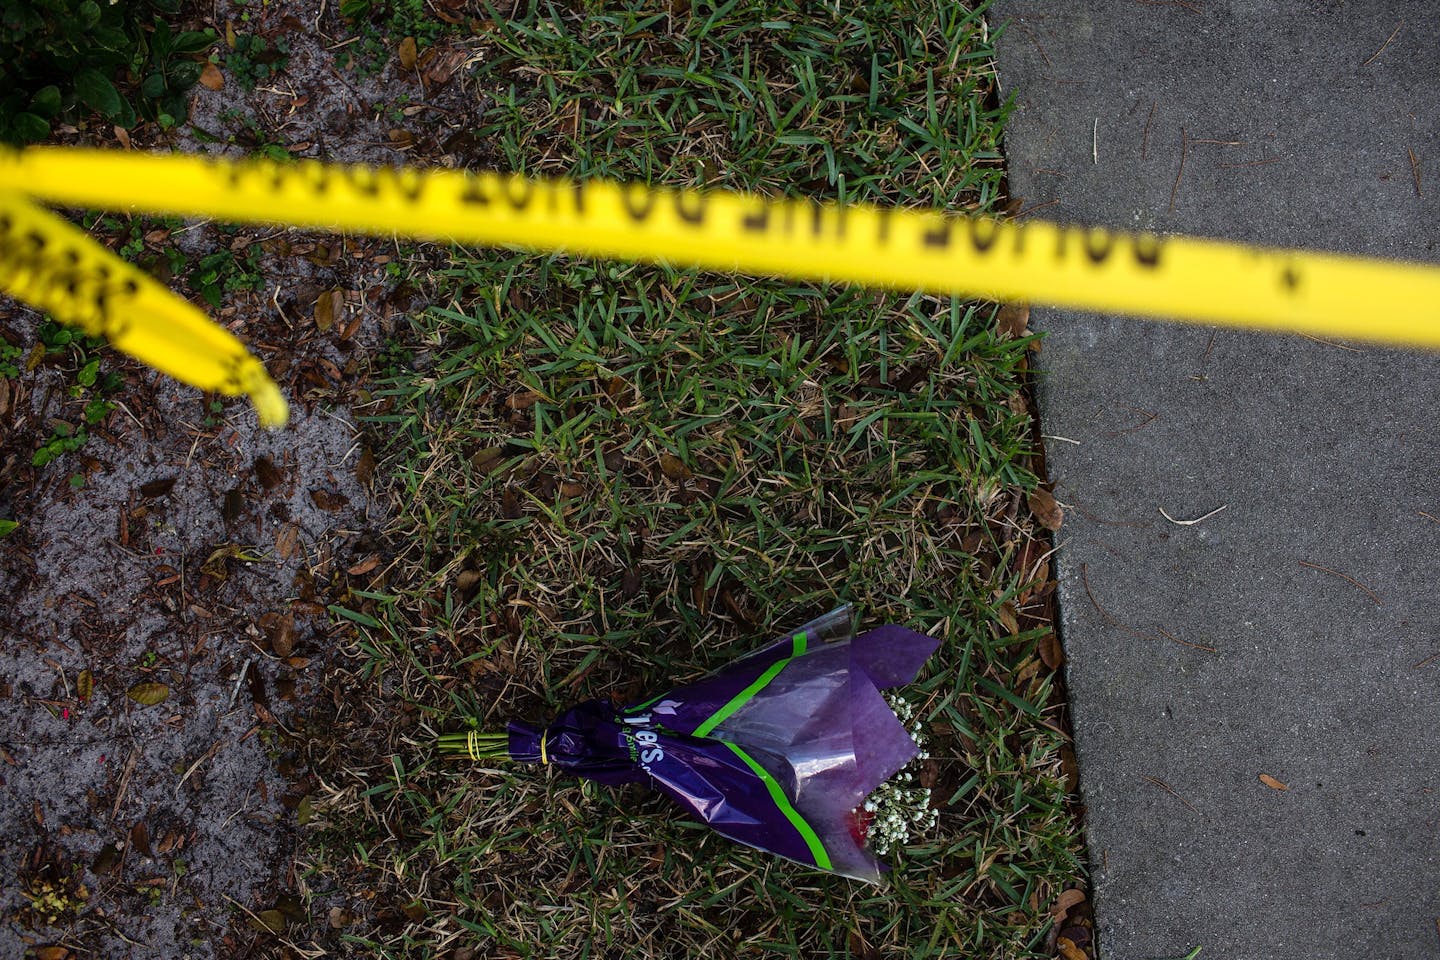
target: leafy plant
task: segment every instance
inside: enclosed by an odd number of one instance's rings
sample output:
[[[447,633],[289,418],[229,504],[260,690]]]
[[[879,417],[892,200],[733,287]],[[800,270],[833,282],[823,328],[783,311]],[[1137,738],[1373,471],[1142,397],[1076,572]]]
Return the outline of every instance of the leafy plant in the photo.
[[[287,40],[281,37],[269,42],[262,36],[245,34],[235,36],[232,52],[226,60],[226,67],[244,90],[253,90],[258,83],[269,79],[287,67],[290,48]]]
[[[22,349],[3,340],[0,340],[0,380],[14,378],[19,375],[19,368],[17,362],[23,353]]]
[[[174,15],[178,10],[179,0],[134,0],[102,3],[95,0],[0,0],[0,138],[16,144],[48,138],[54,121],[92,111],[108,121],[127,127],[144,118],[171,124],[187,116],[184,94],[198,79],[201,67],[194,59],[215,41],[213,30],[175,32],[155,15]],[[121,89],[138,83],[138,109]]]
[[[77,428],[62,422],[54,424],[52,436],[32,455],[32,466],[42,467],[64,454],[73,452],[83,447],[88,438],[85,428]]]

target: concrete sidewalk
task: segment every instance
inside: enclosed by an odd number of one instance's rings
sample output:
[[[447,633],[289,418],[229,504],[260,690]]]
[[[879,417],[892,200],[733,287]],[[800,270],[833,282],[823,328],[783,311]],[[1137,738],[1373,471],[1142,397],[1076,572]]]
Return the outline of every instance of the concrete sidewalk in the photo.
[[[1058,558],[1068,675],[1088,826],[1100,953],[1104,960],[1154,960],[1204,947],[1202,958],[1440,958],[1440,639],[1436,611],[1440,515],[1440,356],[1037,308],[1032,321],[1046,332],[1040,409],[1057,496],[1068,508]],[[999,75],[1018,103],[1006,135],[1012,192],[1043,217],[1069,222],[1436,261],[1440,253],[1440,42],[1434,5],[1393,0],[1348,5],[1314,0],[1108,0],[1091,4],[998,0],[990,20],[1005,24]]]

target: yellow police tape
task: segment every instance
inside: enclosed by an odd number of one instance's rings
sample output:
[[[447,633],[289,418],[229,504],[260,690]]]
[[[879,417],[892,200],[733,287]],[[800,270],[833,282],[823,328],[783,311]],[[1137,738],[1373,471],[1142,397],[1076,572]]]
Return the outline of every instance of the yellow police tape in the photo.
[[[41,147],[0,153],[0,192],[21,193],[56,204],[287,225],[472,244],[501,245],[805,279],[841,281],[894,288],[1402,344],[1440,347],[1440,267],[1027,221],[1006,221],[944,212],[773,199],[727,191],[676,190],[637,184],[337,165],[308,160],[293,163]],[[217,348],[194,337],[167,350],[148,343],[147,363],[167,354],[166,372],[204,389],[269,393],[231,346]],[[148,324],[132,301],[95,303],[93,296],[83,307],[99,318],[118,316],[131,343]],[[165,327],[192,331],[193,321],[173,311],[163,314]],[[0,265],[0,284],[11,290],[14,265]],[[6,232],[6,252],[22,244],[11,230]],[[86,290],[99,289],[100,277],[82,276]],[[64,277],[49,260],[50,278]],[[74,300],[49,293],[61,306]],[[199,354],[218,348],[220,359]]]

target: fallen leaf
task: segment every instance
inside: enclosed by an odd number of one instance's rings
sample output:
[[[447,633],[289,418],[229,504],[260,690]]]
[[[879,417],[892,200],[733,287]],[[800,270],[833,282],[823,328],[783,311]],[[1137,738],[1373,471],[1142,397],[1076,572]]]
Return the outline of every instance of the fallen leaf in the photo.
[[[1088,956],[1080,949],[1068,937],[1060,937],[1057,942],[1057,949],[1061,955],[1066,960],[1089,960]]]
[[[1011,338],[1020,338],[1028,334],[1028,324],[1030,309],[1027,303],[1012,303],[1002,305],[997,315],[997,331]]]
[[[286,923],[285,915],[278,909],[264,910],[248,922],[252,928],[263,932],[267,931],[277,933],[281,932],[285,929]]]
[[[461,47],[440,52],[436,52],[429,62],[423,65],[423,80],[433,87],[442,86],[450,80],[467,59],[468,52]]]
[[[667,478],[673,481],[678,481],[691,478],[693,473],[680,458],[669,454],[662,454],[659,459],[662,472]]]
[[[166,684],[155,682],[144,682],[133,685],[127,692],[127,697],[143,706],[154,706],[166,700],[170,694],[170,689]]]
[[[153,857],[149,839],[148,828],[143,820],[136,822],[130,832],[130,846],[140,855],[146,857]]]
[[[1007,601],[1001,606],[997,612],[997,617],[1009,635],[1013,636],[1019,632],[1017,612],[1013,604]]]
[[[113,842],[102,847],[93,860],[91,866],[92,872],[98,875],[109,873],[120,863],[122,856],[119,846]]]
[[[1040,640],[1038,646],[1040,656],[1046,667],[1052,670],[1059,669],[1064,663],[1064,656],[1063,649],[1055,633],[1051,632],[1043,636]]]
[[[280,614],[272,612],[261,618],[261,623],[265,630],[273,653],[281,659],[289,657],[293,651],[295,634],[295,623],[293,614]]]
[[[506,486],[502,496],[501,510],[503,518],[513,520],[522,517],[522,511],[517,493],[513,487]]]
[[[0,417],[8,412],[10,403],[10,387],[8,379],[0,378]]]
[[[513,410],[519,411],[528,409],[533,406],[542,398],[540,394],[534,391],[527,390],[515,394],[509,397],[506,401],[506,406]]]
[[[228,575],[228,562],[233,559],[241,559],[246,558],[244,549],[238,545],[232,543],[216,547],[201,566],[201,572],[217,580],[225,580]]]
[[[142,496],[146,498],[156,498],[169,493],[176,483],[177,477],[170,477],[155,480],[142,484],[139,489]]]
[[[341,509],[349,502],[347,497],[342,494],[321,489],[309,491],[312,502],[320,509],[329,512],[335,512]]]
[[[300,800],[296,808],[297,825],[303,826],[309,823],[313,816],[313,802],[308,794]]]
[[[220,70],[214,63],[206,62],[203,68],[198,82],[208,90],[217,91],[224,87],[224,78]]]
[[[57,945],[52,945],[35,948],[34,953],[35,960],[70,960],[73,956],[72,952],[66,947]]]
[[[417,59],[417,44],[414,37],[406,37],[400,42],[398,54],[402,69],[408,71],[414,69]]]
[[[363,486],[368,486],[373,476],[376,466],[376,460],[374,454],[370,448],[367,446],[362,449],[356,465],[355,474],[357,481]]]
[[[378,554],[373,554],[363,560],[347,569],[347,573],[353,576],[359,576],[374,570],[378,565],[380,561]]]
[[[1053,532],[1059,530],[1063,521],[1063,511],[1059,506],[1052,494],[1043,488],[1037,488],[1028,496],[1028,502],[1031,512],[1042,525]]]
[[[263,488],[268,491],[273,489],[284,481],[285,475],[285,470],[277,466],[272,459],[266,456],[261,456],[254,459],[253,468]]]
[[[297,525],[292,523],[287,525],[280,530],[276,537],[276,554],[283,561],[291,559],[296,553],[299,537],[299,530]]]
[[[94,681],[92,672],[88,668],[82,670],[77,677],[77,694],[80,701],[85,702],[89,700],[93,694]]]
[[[1061,892],[1049,910],[1050,914],[1058,920],[1066,914],[1074,907],[1086,900],[1086,894],[1080,889],[1069,889]]]
[[[471,457],[471,465],[480,475],[485,476],[494,472],[504,463],[504,448],[499,446],[480,448]]]
[[[1259,774],[1259,780],[1266,786],[1278,791],[1289,791],[1288,785],[1267,774]]]
[[[322,333],[328,331],[338,319],[343,306],[343,292],[338,289],[331,289],[323,292],[319,295],[315,303],[313,315],[316,326]]]
[[[332,929],[341,929],[353,922],[354,917],[349,911],[337,906],[329,908],[328,915],[328,923]]]

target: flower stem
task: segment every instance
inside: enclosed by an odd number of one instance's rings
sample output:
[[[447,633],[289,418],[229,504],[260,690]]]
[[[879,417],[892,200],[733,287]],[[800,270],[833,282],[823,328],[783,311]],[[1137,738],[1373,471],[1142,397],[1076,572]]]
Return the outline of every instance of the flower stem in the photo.
[[[488,733],[476,731],[466,731],[458,733],[442,734],[435,743],[442,754],[460,759],[470,759],[477,762],[482,761],[504,760],[509,758],[507,733]]]

